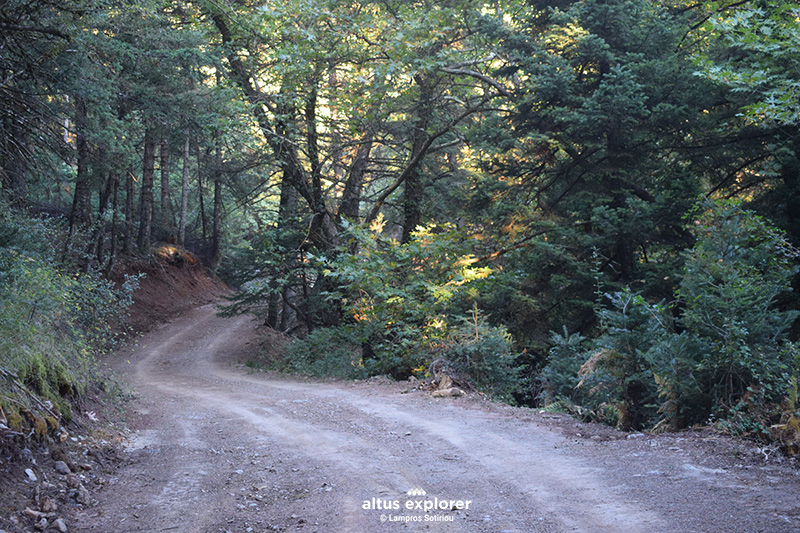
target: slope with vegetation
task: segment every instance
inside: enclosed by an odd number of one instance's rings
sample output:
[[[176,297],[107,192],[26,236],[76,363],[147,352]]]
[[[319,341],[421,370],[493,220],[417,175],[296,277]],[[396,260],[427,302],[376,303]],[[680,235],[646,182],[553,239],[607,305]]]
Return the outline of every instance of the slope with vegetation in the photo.
[[[468,0],[437,2],[323,0],[154,2],[150,0],[8,1],[0,11],[0,123],[3,191],[16,208],[62,214],[68,225],[62,248],[75,250],[76,281],[112,271],[119,257],[136,252],[146,258],[155,242],[187,247],[240,290],[227,312],[255,312],[271,327],[298,337],[274,364],[281,369],[352,377],[379,374],[405,377],[443,368],[466,385],[508,401],[562,409],[629,428],[674,428],[711,421],[730,431],[779,440],[796,453],[798,433],[796,296],[800,163],[797,62],[798,6],[773,0],[755,2]]]
[[[27,531],[25,524],[44,530],[50,525],[63,531],[75,512],[91,503],[90,493],[120,460],[109,442],[117,439],[118,406],[122,391],[113,376],[108,375],[98,355],[119,346],[130,334],[147,329],[188,309],[219,299],[229,291],[209,274],[193,254],[162,244],[151,258],[120,256],[108,278],[95,270],[80,268],[81,251],[89,234],[77,231],[70,238],[67,222],[22,214],[6,206],[0,215],[0,473],[0,527],[5,531]]]
[[[72,419],[72,402],[98,381],[94,356],[97,351],[114,346],[115,338],[112,326],[131,303],[131,296],[138,283],[137,276],[128,277],[118,285],[96,274],[76,271],[60,254],[59,246],[53,246],[63,235],[55,225],[43,220],[24,218],[7,210],[0,217],[0,358],[0,447],[33,439],[40,440],[63,431],[62,424]]]
[[[31,441],[45,442],[48,437],[63,437],[73,417],[73,408],[82,404],[82,398],[88,391],[104,397],[110,384],[99,370],[97,356],[121,345],[129,336],[149,329],[188,309],[217,300],[230,293],[220,281],[209,276],[204,265],[191,253],[166,245],[159,245],[153,258],[122,257],[108,278],[95,271],[84,272],[77,266],[77,250],[62,247],[67,244],[66,228],[57,221],[21,215],[8,208],[0,217],[0,375],[0,433],[2,446],[25,445]]]

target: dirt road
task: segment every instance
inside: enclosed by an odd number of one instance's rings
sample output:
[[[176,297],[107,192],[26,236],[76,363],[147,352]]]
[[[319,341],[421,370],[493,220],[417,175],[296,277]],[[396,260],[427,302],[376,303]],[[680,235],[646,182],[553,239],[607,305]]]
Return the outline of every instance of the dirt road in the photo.
[[[209,305],[189,313],[144,337],[133,349],[115,355],[112,364],[121,379],[135,391],[133,426],[137,429],[127,451],[130,462],[95,495],[96,504],[79,516],[75,529],[108,532],[138,531],[235,532],[291,531],[348,532],[406,531],[531,532],[540,531],[643,532],[666,531],[797,531],[800,527],[800,477],[796,468],[758,462],[752,453],[712,434],[628,435],[601,426],[580,424],[562,416],[492,404],[477,397],[435,399],[409,385],[376,380],[357,383],[319,383],[249,372],[239,364],[253,351],[254,326],[248,318],[221,319]]]

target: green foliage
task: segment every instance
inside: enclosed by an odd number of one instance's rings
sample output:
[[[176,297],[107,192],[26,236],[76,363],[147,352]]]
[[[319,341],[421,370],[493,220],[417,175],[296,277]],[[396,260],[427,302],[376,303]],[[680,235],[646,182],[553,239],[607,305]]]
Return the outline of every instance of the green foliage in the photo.
[[[402,244],[381,234],[382,223],[379,219],[368,229],[352,225],[349,230],[351,252],[342,251],[326,263],[323,274],[331,278],[343,289],[327,294],[329,300],[340,302],[347,317],[363,332],[364,340],[375,354],[375,368],[399,377],[411,375],[426,358],[421,354],[431,353],[447,335],[452,319],[468,309],[477,294],[479,283],[491,273],[488,268],[475,266],[475,259],[470,253],[469,246],[462,233],[451,227],[419,229],[411,242]]]
[[[78,389],[92,350],[108,345],[110,326],[128,302],[135,279],[119,290],[91,271],[111,242],[104,228],[122,229],[122,205],[138,198],[142,134],[165,141],[164,180],[174,180],[179,146],[188,146],[185,169],[192,179],[186,223],[207,238],[209,182],[223,186],[212,226],[225,229],[231,254],[218,271],[241,290],[226,312],[257,312],[272,327],[305,333],[276,365],[285,370],[350,377],[423,374],[438,360],[475,387],[507,400],[583,406],[595,416],[632,428],[660,423],[678,427],[714,418],[743,431],[768,431],[769,409],[784,394],[791,366],[789,285],[796,253],[766,221],[731,204],[704,205],[692,212],[698,194],[743,195],[800,243],[797,57],[800,50],[797,5],[780,1],[673,4],[643,0],[543,2],[453,0],[448,2],[307,0],[179,3],[150,0],[51,2],[10,0],[0,15],[6,46],[0,61],[0,181],[14,199],[62,203],[80,173],[84,203],[111,195],[91,234],[70,234],[63,256],[78,255],[88,271],[78,274],[53,254],[60,235],[48,224],[5,216],[0,222],[0,348],[10,376],[54,404]],[[171,235],[171,200],[165,187],[162,235]],[[125,221],[138,224],[135,204]]]
[[[781,405],[780,414],[780,421],[769,428],[771,436],[783,446],[784,450],[788,455],[793,456],[800,455],[800,401],[798,401],[798,377],[796,372],[792,378],[788,393]]]
[[[578,374],[585,360],[586,345],[587,341],[586,337],[576,333],[570,333],[565,326],[562,334],[552,332],[550,340],[551,344],[548,363],[541,373],[542,393],[539,399],[545,406],[561,402],[565,402],[569,404],[583,404],[588,403],[586,387],[579,387],[581,380]]]
[[[798,252],[788,244],[783,235],[757,216],[732,202],[703,202],[690,221],[697,243],[686,255],[684,275],[676,293],[677,324],[673,324],[663,306],[650,304],[640,295],[629,290],[607,295],[611,305],[597,310],[601,331],[588,350],[581,347],[582,339],[554,334],[551,362],[544,374],[556,399],[578,401],[598,412],[608,403],[614,404],[619,425],[630,429],[660,423],[674,428],[705,421],[710,416],[720,421],[720,426],[739,433],[767,435],[770,406],[776,405],[786,393],[793,365],[791,345],[786,343],[788,330],[798,313],[780,308],[778,299],[790,291]],[[568,390],[574,381],[575,357],[582,352],[585,361],[576,375],[584,378],[575,389],[590,389],[587,397]]]
[[[660,427],[676,430],[695,424],[703,424],[708,420],[713,402],[713,397],[709,388],[708,375],[699,367],[704,355],[702,340],[686,331],[677,334],[671,331],[665,331],[660,343],[653,345],[650,355],[653,376],[658,396],[658,417],[651,418],[648,423]]]
[[[499,72],[514,81],[516,90],[506,113],[481,122],[486,127],[472,129],[472,145],[481,149],[489,177],[477,178],[469,216],[480,222],[498,246],[513,250],[502,257],[504,284],[482,302],[529,350],[534,368],[546,357],[548,332],[563,327],[586,334],[597,325],[592,315],[598,280],[604,292],[613,293],[629,286],[655,301],[671,297],[682,264],[680,252],[691,243],[690,234],[683,229],[683,218],[701,191],[699,177],[690,170],[692,156],[686,149],[712,95],[706,82],[694,75],[695,66],[676,51],[686,27],[683,18],[655,3],[641,0],[571,2],[537,12],[535,6],[515,12],[514,20],[500,46],[506,60]]]
[[[342,379],[358,379],[366,377],[368,373],[364,366],[363,361],[362,347],[357,335],[348,328],[321,328],[314,331],[305,338],[296,340],[289,344],[286,351],[272,366],[275,370],[304,374],[321,377],[334,377]]]
[[[119,339],[115,337],[114,325],[122,326],[126,311],[133,304],[132,295],[137,288],[141,275],[134,276],[126,275],[123,283],[119,288],[112,282],[102,277],[97,272],[71,275],[68,284],[69,291],[64,301],[65,307],[64,311],[73,327],[73,334],[93,347],[107,349],[117,345]]]
[[[130,279],[120,290],[95,274],[74,274],[56,259],[53,243],[59,241],[60,232],[56,226],[40,220],[30,219],[7,208],[0,211],[0,356],[0,397],[8,412],[17,413],[19,425],[15,431],[22,433],[25,420],[34,425],[35,433],[42,435],[41,427],[55,429],[61,417],[68,420],[71,416],[71,400],[84,391],[90,382],[96,378],[93,351],[110,346],[113,340],[109,323],[118,319],[129,304],[136,280]]]
[[[435,227],[418,230],[410,242],[402,244],[382,234],[382,219],[378,218],[370,229],[348,224],[347,248],[340,250],[331,258],[315,257],[321,273],[335,289],[324,294],[327,300],[341,306],[345,320],[340,326],[314,330],[307,338],[292,342],[280,367],[318,375],[334,375],[349,378],[383,374],[403,379],[413,374],[423,375],[434,360],[440,360],[465,383],[495,397],[508,401],[519,391],[521,382],[511,339],[505,329],[489,326],[475,306],[468,318],[464,318],[480,290],[481,284],[491,273],[488,268],[478,267],[461,232],[451,227]]]
[[[491,327],[475,306],[470,316],[458,318],[442,345],[438,354],[439,359],[445,362],[446,371],[456,377],[465,376],[468,384],[491,397],[509,403],[515,403],[515,397],[523,392],[523,381],[521,377],[521,368],[517,361],[518,357],[514,350],[512,338],[503,327]]]
[[[224,281],[240,290],[231,298],[231,304],[224,307],[223,315],[233,315],[248,311],[266,320],[269,307],[266,302],[279,297],[289,288],[308,285],[305,269],[299,267],[301,254],[298,243],[303,239],[298,230],[288,227],[282,228],[266,228],[257,232],[253,237],[233,249],[231,255],[219,272]]]
[[[576,387],[588,389],[594,406],[610,403],[614,405],[617,416],[616,424],[625,429],[637,429],[653,418],[655,407],[654,403],[656,390],[652,369],[653,365],[652,351],[665,332],[664,309],[659,305],[651,305],[641,296],[628,290],[606,295],[611,305],[607,307],[600,307],[597,311],[601,326],[601,333],[595,340],[588,358],[581,366],[577,374],[582,379]]]
[[[540,222],[539,225],[548,229],[544,236],[535,237],[523,248],[509,252],[498,262],[500,266],[486,282],[484,288],[479,295],[479,303],[491,316],[495,323],[504,324],[520,345],[528,349],[532,365],[537,365],[536,354],[546,353],[550,331],[562,325],[573,331],[592,321],[593,302],[596,286],[594,263],[588,242],[569,228],[554,228]]]
[[[800,54],[800,8],[794,3],[770,0],[758,3],[757,7],[746,4],[738,8],[722,12],[709,18],[703,29],[709,35],[715,37],[715,44],[698,55],[697,60],[702,75],[730,88],[741,106],[743,116],[748,120],[759,124],[782,125],[787,126],[800,124],[800,105],[797,98],[800,93],[800,77],[798,73],[798,58]]]
[[[422,343],[443,337],[448,315],[466,309],[475,293],[473,287],[475,283],[489,274],[489,269],[473,266],[474,259],[469,252],[469,245],[459,231],[451,227],[419,228],[411,242],[403,244],[382,234],[383,222],[381,217],[370,228],[348,225],[348,246],[353,252],[342,251],[327,263],[323,274],[335,280],[346,292],[338,291],[328,294],[329,299],[340,301],[345,311],[355,322],[375,325],[384,332],[380,335],[385,339],[394,339],[397,344],[414,343],[420,331],[428,340],[418,339]],[[409,344],[408,349],[416,349]]]
[[[687,258],[685,272],[678,291],[679,300],[685,306],[680,324],[701,342],[703,357],[694,362],[698,371],[706,373],[715,411],[723,413],[736,407],[750,394],[764,394],[765,401],[775,401],[785,392],[786,374],[790,364],[782,348],[790,327],[799,313],[782,309],[777,305],[781,296],[791,291],[791,281],[798,268],[794,265],[798,254],[781,233],[753,213],[742,209],[734,203],[718,203],[714,205],[704,205],[693,224],[699,240]]]

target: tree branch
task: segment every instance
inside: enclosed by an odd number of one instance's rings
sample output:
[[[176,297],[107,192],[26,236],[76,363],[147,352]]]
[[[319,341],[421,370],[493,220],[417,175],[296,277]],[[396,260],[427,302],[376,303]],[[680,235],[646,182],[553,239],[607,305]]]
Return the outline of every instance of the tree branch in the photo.
[[[480,109],[480,104],[478,106],[466,109],[464,112],[455,118],[441,130],[428,137],[419,151],[411,159],[395,182],[379,196],[376,202],[366,218],[363,223],[368,224],[376,218],[383,204],[390,195],[409,177],[429,151],[434,141],[445,134],[451,131],[454,127],[468,116],[476,112]],[[481,103],[487,102],[489,98],[485,96]]]
[[[510,94],[504,86],[497,81],[479,72],[473,70],[457,68],[444,67],[439,70],[446,73],[456,75],[460,75],[472,77],[480,80],[492,86],[504,97],[510,97]]]
[[[5,23],[0,22],[0,29],[3,33],[14,32],[19,32],[38,33],[50,35],[64,39],[67,41],[71,41],[71,37],[68,35],[58,30],[44,27],[23,26]]]

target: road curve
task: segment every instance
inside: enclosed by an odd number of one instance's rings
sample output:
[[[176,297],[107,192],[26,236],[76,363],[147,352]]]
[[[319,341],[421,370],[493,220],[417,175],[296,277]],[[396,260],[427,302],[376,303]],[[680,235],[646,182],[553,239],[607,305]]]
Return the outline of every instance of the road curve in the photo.
[[[513,532],[791,531],[800,524],[779,495],[799,488],[797,476],[770,485],[760,474],[757,493],[745,472],[711,466],[674,448],[647,457],[648,448],[628,448],[630,438],[609,442],[568,437],[529,410],[495,406],[479,398],[437,399],[400,385],[381,382],[317,382],[249,372],[239,364],[256,348],[255,324],[247,317],[220,319],[211,305],[188,313],[142,338],[136,345],[113,355],[109,362],[120,379],[134,391],[132,424],[137,429],[126,451],[130,461],[96,496],[98,502],[79,517],[77,530],[114,531],[258,532],[265,531],[373,532],[382,531]],[[774,499],[772,508],[753,513],[753,497]]]

